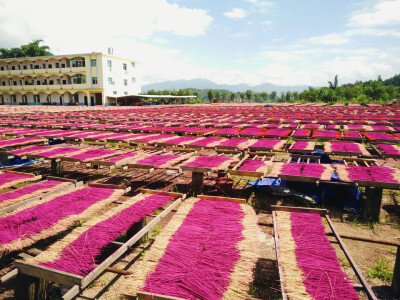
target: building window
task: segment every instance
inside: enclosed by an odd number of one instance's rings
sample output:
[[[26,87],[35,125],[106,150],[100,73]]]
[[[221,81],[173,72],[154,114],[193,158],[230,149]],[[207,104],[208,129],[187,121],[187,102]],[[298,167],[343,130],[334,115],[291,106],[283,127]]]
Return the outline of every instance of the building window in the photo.
[[[111,60],[107,60],[107,65],[110,70],[112,67],[112,61]]]
[[[49,80],[49,85],[53,85],[54,83],[54,81],[53,80]]]
[[[3,71],[4,71],[4,67],[0,67],[0,70]]]
[[[22,95],[22,101],[23,103],[27,103],[27,96],[26,95]]]
[[[124,95],[128,95],[128,92],[126,91],[124,91]]]
[[[2,86],[6,86],[6,82],[3,81],[2,84]]]
[[[52,68],[52,64],[49,64],[48,67],[50,70]]]
[[[46,68],[46,64],[44,62],[42,65],[43,70],[44,69]]]
[[[81,57],[74,57],[76,58],[71,59],[71,63],[72,67],[85,67],[85,58]]]
[[[60,63],[55,63],[55,68],[60,68]]]
[[[13,103],[14,102],[15,104],[16,100],[16,95],[11,95],[11,99]]]
[[[40,69],[40,65],[36,65],[35,64],[34,69]]]
[[[98,84],[98,82],[97,77],[93,77],[92,80],[93,85],[94,84]]]
[[[135,67],[135,62],[132,62],[131,64],[134,69]]]
[[[15,70],[15,66],[13,66],[12,65],[11,70]]]
[[[123,63],[123,70],[127,70],[127,64],[125,63]]]
[[[96,67],[97,66],[97,62],[96,59],[91,59],[91,67]]]
[[[13,85],[16,86],[17,85],[17,81],[13,81]]]
[[[86,75],[82,74],[77,74],[72,77],[72,83],[75,84],[86,84]]]
[[[23,67],[24,70],[27,70],[27,66],[25,64]]]
[[[67,84],[67,80],[63,79],[62,82],[62,84]]]
[[[40,103],[41,99],[40,101],[40,95],[34,95],[34,98],[36,98],[35,102]]]
[[[113,84],[113,80],[110,76],[108,79],[108,82],[111,86]]]
[[[127,86],[128,84],[128,80],[126,79],[124,79],[124,86]]]
[[[117,91],[113,91],[113,94],[116,95],[117,93]]]
[[[61,65],[61,68],[65,68],[66,66],[65,62],[64,64],[63,62]]]
[[[135,83],[136,82],[136,78],[134,77],[132,77],[132,83]]]

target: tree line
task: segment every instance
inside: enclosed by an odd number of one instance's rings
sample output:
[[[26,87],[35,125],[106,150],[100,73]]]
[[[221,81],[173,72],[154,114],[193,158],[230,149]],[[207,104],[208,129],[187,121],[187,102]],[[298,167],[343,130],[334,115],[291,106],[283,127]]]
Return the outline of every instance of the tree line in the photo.
[[[383,104],[391,100],[400,98],[400,74],[399,74],[383,81],[380,75],[377,80],[361,81],[356,81],[354,84],[350,83],[339,85],[338,75],[336,75],[333,81],[329,81],[327,87],[316,88],[310,87],[302,92],[294,91],[281,92],[279,96],[275,90],[269,93],[265,91],[261,92],[253,92],[251,89],[244,92],[233,92],[225,90],[212,90],[180,89],[179,91],[171,90],[155,91],[157,90],[149,90],[146,94],[153,95],[177,95],[181,96],[188,95],[196,95],[199,100],[203,101],[211,101],[215,99],[220,99],[231,102],[268,102],[272,101],[281,102],[317,102],[334,103],[336,102],[365,104],[373,102],[378,102]]]

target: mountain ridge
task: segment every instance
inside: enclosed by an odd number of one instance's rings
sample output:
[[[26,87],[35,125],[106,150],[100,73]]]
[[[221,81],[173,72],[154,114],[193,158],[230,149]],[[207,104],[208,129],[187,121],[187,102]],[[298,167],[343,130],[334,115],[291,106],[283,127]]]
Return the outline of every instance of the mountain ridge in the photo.
[[[278,93],[290,91],[296,91],[300,92],[310,87],[306,85],[290,86],[284,86],[276,85],[269,83],[264,83],[252,86],[243,83],[231,85],[227,84],[218,84],[214,82],[207,79],[199,78],[195,79],[187,80],[182,80],[166,81],[155,83],[147,84],[142,86],[142,92],[145,93],[151,90],[168,90],[191,89],[195,89],[202,90],[206,89],[221,90],[227,90],[233,92],[244,92],[247,90],[251,90],[258,93],[264,91],[270,93],[275,90]]]

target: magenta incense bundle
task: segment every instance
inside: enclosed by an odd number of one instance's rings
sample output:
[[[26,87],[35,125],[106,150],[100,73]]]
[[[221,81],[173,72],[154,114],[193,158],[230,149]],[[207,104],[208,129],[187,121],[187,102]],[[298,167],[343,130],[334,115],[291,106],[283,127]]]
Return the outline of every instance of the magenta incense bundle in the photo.
[[[258,231],[256,215],[250,206],[226,201],[198,200],[192,197],[183,203],[174,217],[158,236],[156,241],[139,266],[133,270],[133,275],[127,276],[122,284],[127,294],[134,294],[141,291],[187,299],[242,299],[249,289],[249,285],[253,279],[252,273],[259,254],[257,235]]]
[[[74,230],[64,238],[51,246],[50,248],[33,259],[29,261],[53,269],[84,276],[91,272],[96,266],[96,260],[102,249],[116,239],[117,237],[126,232],[135,224],[155,210],[177,197],[154,194],[141,194],[128,200],[122,204],[109,210],[105,213],[88,221],[81,227]]]
[[[56,234],[72,226],[74,222],[89,216],[109,203],[118,199],[124,191],[105,188],[92,187],[82,187],[72,192],[60,192],[60,195],[55,195],[46,199],[38,204],[34,202],[29,204],[6,215],[0,219],[0,226],[2,230],[0,237],[0,252],[6,252],[19,250],[40,240]]]
[[[342,270],[337,258],[335,250],[326,236],[325,229],[320,215],[311,213],[302,213],[277,211],[277,233],[279,237],[279,260],[283,273],[284,286],[285,292],[290,298],[297,299],[359,299],[357,294],[350,279]]]

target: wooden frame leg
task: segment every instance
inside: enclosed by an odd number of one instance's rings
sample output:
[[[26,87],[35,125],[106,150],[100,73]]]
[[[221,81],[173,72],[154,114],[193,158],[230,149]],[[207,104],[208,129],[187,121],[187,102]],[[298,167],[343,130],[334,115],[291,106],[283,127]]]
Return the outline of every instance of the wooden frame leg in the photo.
[[[63,173],[63,162],[59,159],[51,159],[51,174],[52,176],[56,176],[61,177]]]
[[[382,200],[382,196],[383,190],[382,188],[378,188],[366,187],[365,190],[365,197],[363,205],[363,217],[365,221],[370,222],[378,222],[379,218]]]
[[[14,298],[18,300],[38,300],[47,298],[47,293],[48,281],[41,279],[22,274],[18,274],[14,292]]]
[[[393,296],[398,297],[400,297],[400,246],[398,246],[397,249],[396,260],[394,270],[393,272],[392,287]]]
[[[204,173],[202,172],[192,172],[192,188],[193,196],[196,196],[202,192],[203,188]]]

